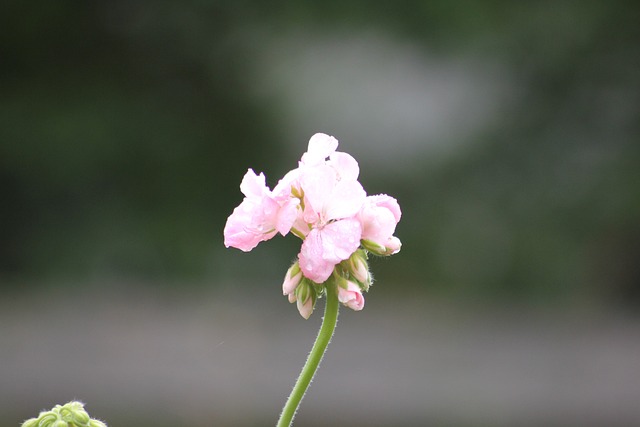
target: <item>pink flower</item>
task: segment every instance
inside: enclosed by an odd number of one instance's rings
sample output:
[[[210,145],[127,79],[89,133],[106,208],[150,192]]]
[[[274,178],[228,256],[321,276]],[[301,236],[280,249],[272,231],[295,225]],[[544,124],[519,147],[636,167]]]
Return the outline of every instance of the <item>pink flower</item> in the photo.
[[[359,311],[363,309],[364,305],[364,298],[361,290],[359,286],[353,282],[348,280],[344,280],[338,287],[338,299],[341,303],[354,310]]]
[[[310,156],[313,161],[310,166],[304,163],[309,157],[303,156],[298,179],[301,194],[304,194],[302,220],[307,226],[308,231],[299,254],[300,267],[305,277],[317,283],[322,283],[329,278],[336,264],[347,259],[359,248],[362,230],[360,223],[356,217],[366,198],[366,193],[357,179],[358,171],[357,162],[348,155],[343,156],[330,153],[332,162],[328,162],[317,164],[318,156]],[[331,150],[320,150],[315,148],[324,155]]]
[[[365,247],[375,253],[381,255],[390,255],[396,253],[400,250],[401,246],[400,240],[393,235],[397,224],[401,217],[401,211],[396,199],[384,194],[367,197],[358,215],[360,221],[362,226],[362,239]]]
[[[310,316],[317,300],[324,292],[322,284],[333,278],[338,287],[338,298],[341,303],[355,310],[361,310],[364,305],[363,292],[368,291],[372,281],[367,262],[368,251],[378,255],[390,255],[400,250],[402,242],[393,234],[402,215],[396,199],[384,194],[367,197],[366,192],[358,181],[359,163],[349,154],[337,151],[338,141],[330,135],[318,133],[310,138],[307,150],[301,157],[297,167],[286,174],[271,191],[267,186],[263,174],[258,175],[249,168],[240,186],[244,199],[228,218],[224,231],[224,244],[247,252],[279,233],[285,235],[290,232],[303,240],[298,259],[288,270],[282,285],[283,292],[292,303],[296,302],[300,313],[305,319]]]
[[[224,230],[225,246],[238,248],[246,252],[252,250],[262,241],[269,240],[278,232],[284,236],[289,232],[296,218],[299,200],[291,198],[275,197],[266,185],[264,174],[256,175],[254,171],[249,169],[243,178],[240,188],[245,197],[241,204],[235,208],[232,214],[228,219]]]

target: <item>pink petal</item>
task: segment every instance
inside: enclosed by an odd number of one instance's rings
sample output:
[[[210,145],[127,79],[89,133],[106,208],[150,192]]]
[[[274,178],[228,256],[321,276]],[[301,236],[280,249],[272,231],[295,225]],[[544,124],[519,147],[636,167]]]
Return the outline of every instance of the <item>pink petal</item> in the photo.
[[[316,283],[323,283],[330,277],[334,267],[338,263],[324,259],[323,254],[324,251],[322,235],[319,229],[313,229],[307,235],[302,245],[301,250],[298,256],[300,267],[304,276]]]
[[[282,200],[291,197],[291,186],[300,187],[297,181],[299,176],[300,170],[298,169],[293,169],[286,174],[283,178],[279,180],[278,184],[274,188],[272,194],[278,200]]]
[[[379,244],[384,245],[389,238],[393,235],[396,226],[396,222],[392,212],[385,208],[373,207],[364,208],[360,215],[363,230],[362,233],[362,238]]]
[[[262,241],[269,239],[275,235],[275,231],[265,233],[264,225],[260,223],[260,217],[261,206],[246,197],[243,202],[235,209],[228,219],[224,229],[224,242],[226,247],[234,247],[247,252],[253,249]]]
[[[309,142],[307,152],[302,156],[301,161],[305,166],[312,166],[320,164],[335,151],[338,145],[338,141],[334,137],[321,133],[317,133],[312,136]]]
[[[265,193],[270,191],[266,185],[266,182],[264,174],[256,175],[252,169],[248,169],[240,185],[241,192],[247,197],[262,197]]]
[[[362,224],[363,231],[362,238],[376,243],[385,247],[395,231],[395,228],[401,216],[401,210],[395,198],[382,194],[367,197],[363,207],[358,216]]]
[[[335,186],[324,206],[324,212],[327,219],[337,219],[348,218],[356,215],[360,210],[366,198],[366,193],[361,184],[357,181],[343,181],[338,182]]]
[[[275,225],[276,230],[283,236],[289,232],[293,225],[296,220],[298,211],[299,199],[290,199],[285,202],[283,206],[281,206],[278,212]]]
[[[344,180],[357,180],[359,173],[359,166],[356,160],[350,155],[346,153],[342,152],[335,152],[331,154],[329,163],[338,173],[339,179]]]
[[[376,206],[383,207],[391,211],[394,216],[396,223],[400,222],[401,216],[401,210],[399,205],[396,199],[392,197],[385,194],[379,194],[368,197],[368,201],[371,201],[372,204]]]
[[[391,255],[398,253],[401,249],[402,244],[400,240],[397,237],[393,236],[389,238],[389,239],[385,245],[388,254]]]
[[[317,283],[322,283],[329,278],[336,264],[350,257],[360,246],[361,228],[360,222],[355,219],[346,219],[333,222],[319,229],[311,230],[304,241],[299,255],[300,267],[303,272],[304,276]]]
[[[224,229],[225,245],[228,247],[234,247],[245,251],[249,251],[256,247],[261,241],[270,240],[276,233],[276,226],[280,211],[280,205],[268,195],[260,197],[246,197],[240,205],[236,207],[228,219]],[[283,223],[281,227],[283,231],[287,224]]]
[[[307,222],[312,223],[316,221],[323,213],[325,204],[331,199],[333,190],[336,184],[336,173],[332,168],[325,165],[321,165],[304,169],[299,179],[301,188],[304,192],[305,200],[305,218]]]
[[[359,221],[355,219],[345,219],[330,223],[320,230],[323,250],[322,255],[325,260],[331,261],[337,263],[349,258],[358,248],[360,244],[361,234],[361,226]]]

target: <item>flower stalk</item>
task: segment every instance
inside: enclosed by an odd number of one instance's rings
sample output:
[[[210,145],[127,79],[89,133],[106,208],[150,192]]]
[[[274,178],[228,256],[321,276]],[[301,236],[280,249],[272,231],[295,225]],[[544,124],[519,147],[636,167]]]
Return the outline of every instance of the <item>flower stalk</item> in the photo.
[[[302,370],[288,399],[282,411],[277,427],[290,427],[297,410],[316,372],[334,332],[337,321],[339,309],[339,304],[337,292],[337,286],[332,276],[325,284],[326,290],[326,296],[325,311],[321,327],[315,342]]]

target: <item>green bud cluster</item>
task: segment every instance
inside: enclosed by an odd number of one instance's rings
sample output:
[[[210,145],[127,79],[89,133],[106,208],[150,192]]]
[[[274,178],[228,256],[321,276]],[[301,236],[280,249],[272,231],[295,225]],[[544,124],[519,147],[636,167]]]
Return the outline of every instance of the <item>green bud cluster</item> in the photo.
[[[75,400],[64,405],[57,405],[49,411],[42,411],[37,418],[32,418],[25,421],[21,427],[107,427],[105,423],[96,419],[91,419],[88,414],[84,409],[84,404]]]

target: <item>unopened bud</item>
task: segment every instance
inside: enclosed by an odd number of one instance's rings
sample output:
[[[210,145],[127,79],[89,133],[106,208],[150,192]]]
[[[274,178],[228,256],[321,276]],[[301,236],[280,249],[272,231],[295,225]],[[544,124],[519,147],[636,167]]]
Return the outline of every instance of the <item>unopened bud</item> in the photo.
[[[283,295],[289,295],[293,293],[300,283],[303,277],[298,260],[288,269],[283,284]]]
[[[362,310],[364,306],[364,298],[360,288],[357,284],[352,281],[343,278],[342,280],[338,280],[338,300],[344,305],[356,311]]]
[[[401,242],[397,237],[393,236],[391,237],[390,237],[385,246],[387,250],[386,256],[387,255],[392,255],[397,253],[401,250],[401,246],[402,246]]]
[[[370,240],[362,240],[361,242],[363,247],[372,253],[376,255],[383,256],[389,256],[395,254],[399,252],[401,248],[401,242],[397,237],[393,236],[386,241],[384,245],[378,243]]]
[[[382,245],[370,240],[362,240],[361,243],[364,248],[370,252],[376,255],[381,255],[381,256],[385,254],[386,248]]]
[[[293,303],[296,302],[296,296],[294,291],[287,296],[288,298],[289,303]]]
[[[297,307],[301,316],[306,319],[308,319],[312,313],[315,305],[316,299],[316,294],[315,290],[310,282],[306,279],[303,279],[295,290],[295,296],[297,304]]]
[[[368,291],[372,281],[371,275],[368,268],[367,256],[364,250],[360,249],[353,253],[351,257],[349,258],[347,263],[350,276],[351,276],[360,283],[363,290]]]
[[[58,414],[53,412],[54,411],[51,411],[47,412],[41,412],[38,418],[38,426],[41,427],[52,427],[55,422],[57,422],[58,418]]]
[[[72,419],[73,423],[77,425],[82,426],[88,425],[90,418],[87,412],[83,410],[81,410],[72,414]]]

